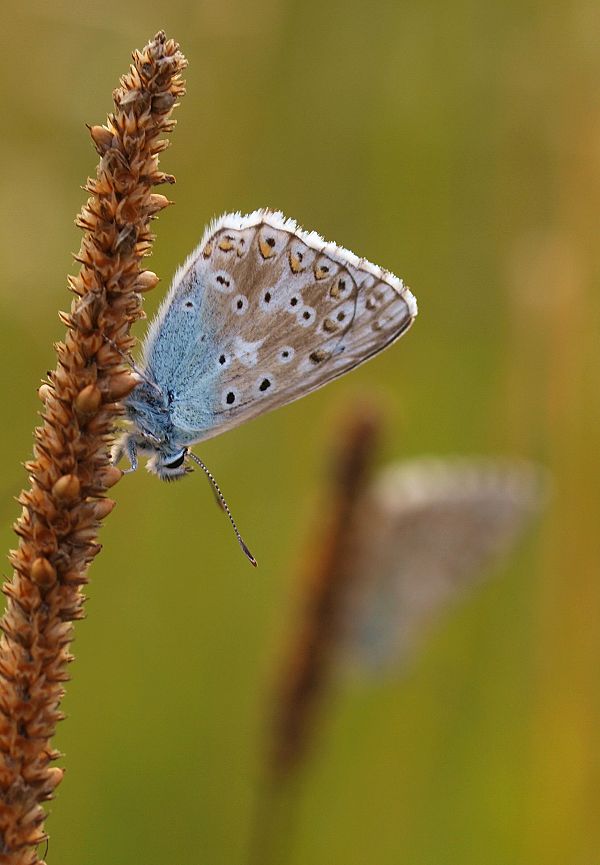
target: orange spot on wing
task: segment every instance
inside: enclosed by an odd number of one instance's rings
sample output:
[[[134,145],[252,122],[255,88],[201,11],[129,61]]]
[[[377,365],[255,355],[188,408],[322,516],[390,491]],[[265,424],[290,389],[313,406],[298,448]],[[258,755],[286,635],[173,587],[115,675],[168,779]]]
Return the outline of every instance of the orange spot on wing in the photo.
[[[267,259],[273,257],[275,253],[273,246],[273,244],[269,244],[266,239],[259,237],[258,243],[261,254],[263,258]]]
[[[297,273],[301,272],[303,270],[302,265],[302,260],[301,255],[290,252],[289,258],[289,262],[292,272]]]

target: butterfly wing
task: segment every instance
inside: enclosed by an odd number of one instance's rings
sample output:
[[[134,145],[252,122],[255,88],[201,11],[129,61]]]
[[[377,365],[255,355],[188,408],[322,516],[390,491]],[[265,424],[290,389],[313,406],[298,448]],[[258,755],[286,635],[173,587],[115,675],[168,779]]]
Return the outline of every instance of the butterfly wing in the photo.
[[[307,233],[277,212],[258,211],[248,216],[229,214],[217,219],[176,277],[170,292],[151,329],[145,348],[145,362],[149,374],[171,398],[171,416],[181,444],[212,437],[255,416],[305,395],[362,363],[395,341],[412,323],[417,311],[415,298],[397,277],[312,233]]]
[[[489,574],[490,567],[501,554],[508,551],[531,516],[538,510],[543,500],[544,485],[540,471],[526,463],[464,459],[456,461],[417,460],[391,467],[381,475],[361,509],[359,525],[360,540],[355,561],[353,587],[345,617],[344,652],[363,668],[384,669],[405,660],[436,617]]]

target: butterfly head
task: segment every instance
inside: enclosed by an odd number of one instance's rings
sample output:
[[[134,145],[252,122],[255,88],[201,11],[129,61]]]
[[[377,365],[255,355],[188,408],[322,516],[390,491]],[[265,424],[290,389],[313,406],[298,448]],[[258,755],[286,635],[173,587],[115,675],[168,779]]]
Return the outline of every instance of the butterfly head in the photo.
[[[135,471],[138,466],[138,454],[148,455],[146,466],[148,471],[163,480],[168,481],[178,479],[193,470],[187,463],[189,452],[187,447],[170,447],[149,432],[140,430],[126,433],[117,441],[112,450],[112,461],[115,465],[125,456],[129,458],[130,467],[124,470],[126,474]]]
[[[186,464],[186,458],[189,450],[185,447],[172,454],[166,454],[160,451],[155,451],[154,455],[149,459],[146,465],[148,471],[158,476],[161,480],[170,481],[178,479],[191,472],[192,468]]]

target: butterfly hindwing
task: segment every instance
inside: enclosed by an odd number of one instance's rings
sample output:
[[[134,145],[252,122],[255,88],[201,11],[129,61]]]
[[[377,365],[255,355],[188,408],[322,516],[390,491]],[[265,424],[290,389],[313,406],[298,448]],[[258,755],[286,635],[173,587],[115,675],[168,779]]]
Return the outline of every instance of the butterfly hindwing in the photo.
[[[496,559],[509,550],[528,521],[541,508],[545,493],[544,476],[537,467],[521,462],[465,458],[453,460],[415,460],[389,467],[379,478],[364,501],[357,521],[360,538],[353,564],[355,571],[354,587],[345,616],[347,652],[363,667],[384,669],[404,660],[437,615],[486,577]]]
[[[368,359],[394,341],[411,325],[417,310],[414,298],[398,278],[332,244],[327,244],[315,233],[305,233],[279,213],[258,211],[246,217],[228,213],[209,228],[200,245],[178,274],[146,342],[145,359],[149,372],[163,390],[173,392],[172,417],[182,443],[186,435],[189,443],[210,437],[316,389]]]

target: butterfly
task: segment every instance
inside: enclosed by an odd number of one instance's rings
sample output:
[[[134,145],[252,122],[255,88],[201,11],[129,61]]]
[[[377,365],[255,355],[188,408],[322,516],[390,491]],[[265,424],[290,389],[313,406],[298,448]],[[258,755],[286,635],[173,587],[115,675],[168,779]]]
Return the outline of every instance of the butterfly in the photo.
[[[133,429],[122,437],[112,454],[115,462],[127,453],[133,471],[137,468],[137,452],[149,455],[147,469],[165,481],[180,478],[190,471],[188,460],[193,460],[207,473],[234,526],[238,539],[247,552],[214,479],[189,446],[217,435],[256,416],[306,395],[376,355],[407,331],[417,314],[416,300],[399,278],[345,249],[322,239],[316,232],[306,232],[280,212],[258,210],[248,215],[226,214],[215,220],[207,229],[199,245],[176,274],[171,287],[149,329],[144,344],[139,383],[123,402]]]
[[[356,517],[356,546],[348,592],[341,615],[341,656],[362,670],[387,670],[406,661],[443,610],[456,603],[489,575],[491,565],[511,548],[530,519],[544,504],[548,488],[547,480],[540,469],[526,462],[463,458],[454,460],[418,459],[393,465],[383,471],[364,495]]]

